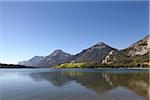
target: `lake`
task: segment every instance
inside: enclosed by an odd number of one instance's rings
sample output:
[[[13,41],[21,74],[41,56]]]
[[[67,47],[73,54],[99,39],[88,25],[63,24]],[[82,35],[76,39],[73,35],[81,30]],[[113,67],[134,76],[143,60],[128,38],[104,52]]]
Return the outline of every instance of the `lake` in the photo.
[[[149,73],[148,69],[59,69],[38,68],[34,69],[0,69],[0,100],[148,100],[150,86],[149,88]]]

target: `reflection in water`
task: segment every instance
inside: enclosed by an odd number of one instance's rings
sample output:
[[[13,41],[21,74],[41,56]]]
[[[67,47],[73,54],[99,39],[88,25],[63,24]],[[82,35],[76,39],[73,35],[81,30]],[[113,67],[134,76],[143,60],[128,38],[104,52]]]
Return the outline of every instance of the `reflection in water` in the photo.
[[[49,81],[55,86],[61,86],[59,87],[63,86],[71,81],[73,81],[74,80],[72,76],[63,74],[64,73],[58,72],[52,72],[48,73],[50,72],[47,72],[43,73],[35,73],[37,74],[33,73],[35,74],[30,74],[30,78],[31,77],[36,81],[40,81],[44,80]]]
[[[44,80],[50,81],[53,85],[58,86],[63,86],[67,84],[72,81],[74,81],[81,84],[81,85],[85,87],[93,90],[97,93],[99,93],[103,94],[114,88],[119,87],[121,86],[126,88],[134,92],[138,95],[143,97],[147,100],[148,100],[149,92],[149,77],[148,73],[105,73],[83,72],[54,72],[48,73],[49,72],[45,73],[31,74],[30,75],[33,79],[37,81],[45,79]]]
[[[146,72],[139,72],[121,73],[111,72],[113,71],[107,72],[98,72],[90,71],[92,72],[73,71],[69,70],[71,71],[55,71],[37,72],[25,73],[19,72],[0,74],[0,84],[2,91],[2,95],[0,99],[3,100],[56,100],[127,100],[125,99],[132,100],[148,100],[149,92],[149,74]]]

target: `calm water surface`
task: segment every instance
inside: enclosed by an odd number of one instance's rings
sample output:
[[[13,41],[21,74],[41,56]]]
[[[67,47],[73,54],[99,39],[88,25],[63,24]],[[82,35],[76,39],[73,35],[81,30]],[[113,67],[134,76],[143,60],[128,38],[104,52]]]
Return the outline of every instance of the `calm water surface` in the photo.
[[[150,86],[149,88],[149,75],[148,70],[144,70],[118,69],[84,69],[43,69],[38,68],[40,69],[0,69],[0,100],[148,100]]]

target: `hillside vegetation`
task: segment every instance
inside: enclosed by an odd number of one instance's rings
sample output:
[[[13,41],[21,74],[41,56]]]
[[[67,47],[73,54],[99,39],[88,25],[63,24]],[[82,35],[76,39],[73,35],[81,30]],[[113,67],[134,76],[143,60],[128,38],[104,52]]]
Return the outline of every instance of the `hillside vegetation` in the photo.
[[[87,64],[85,63],[63,63],[65,64],[61,64],[57,66],[54,67],[56,68],[86,68],[87,66]]]
[[[116,64],[108,64],[110,65],[95,63],[63,63],[65,64],[61,64],[57,66],[54,66],[54,68],[149,68],[149,65],[148,64],[144,64],[143,62],[143,64],[135,63],[131,63],[127,64],[129,63],[123,64],[118,64],[120,63]]]

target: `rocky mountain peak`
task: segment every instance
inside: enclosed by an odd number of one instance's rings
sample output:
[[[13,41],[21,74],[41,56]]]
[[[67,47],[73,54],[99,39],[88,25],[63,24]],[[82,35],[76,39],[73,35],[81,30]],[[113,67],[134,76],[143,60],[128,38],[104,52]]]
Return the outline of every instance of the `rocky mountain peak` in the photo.
[[[147,53],[148,52],[149,44],[148,46],[150,36],[148,34],[147,36],[133,44],[127,48],[122,51],[128,51],[127,54],[129,56],[143,55]]]
[[[88,62],[97,63],[101,63],[101,62],[105,57],[111,50],[115,50],[115,49],[107,45],[103,42],[98,42],[98,43],[94,45],[87,49],[85,49],[81,52],[77,54],[74,56],[74,60],[77,62]]]
[[[58,49],[54,50],[51,54],[54,54],[63,53],[65,52],[60,49]]]
[[[145,36],[143,39],[142,39],[138,41],[130,46],[128,47],[131,48],[137,46],[144,46],[144,45],[148,46],[149,38],[150,40],[150,35]]]
[[[50,57],[55,56],[61,55],[59,56],[63,55],[67,56],[71,55],[65,52],[60,49],[56,49],[58,50],[55,50],[49,55]]]
[[[101,46],[106,45],[104,42],[99,42],[95,45]]]
[[[36,59],[43,58],[43,56],[35,56],[31,59]]]
[[[42,56],[35,56],[30,59],[26,61],[23,61],[19,62],[19,65],[34,66],[37,65],[40,61],[44,60],[44,57]]]
[[[111,51],[105,58],[102,62],[104,65],[104,63],[107,64],[130,64],[128,63],[133,64],[140,64],[138,63],[144,64],[149,62],[149,48],[150,48],[148,44],[149,44],[150,40],[148,39],[150,39],[150,35],[147,35],[147,36],[133,44],[126,48],[118,51]]]
[[[103,42],[99,42],[97,43],[91,47],[91,49],[102,48],[108,48],[106,47],[112,48],[105,43]]]

